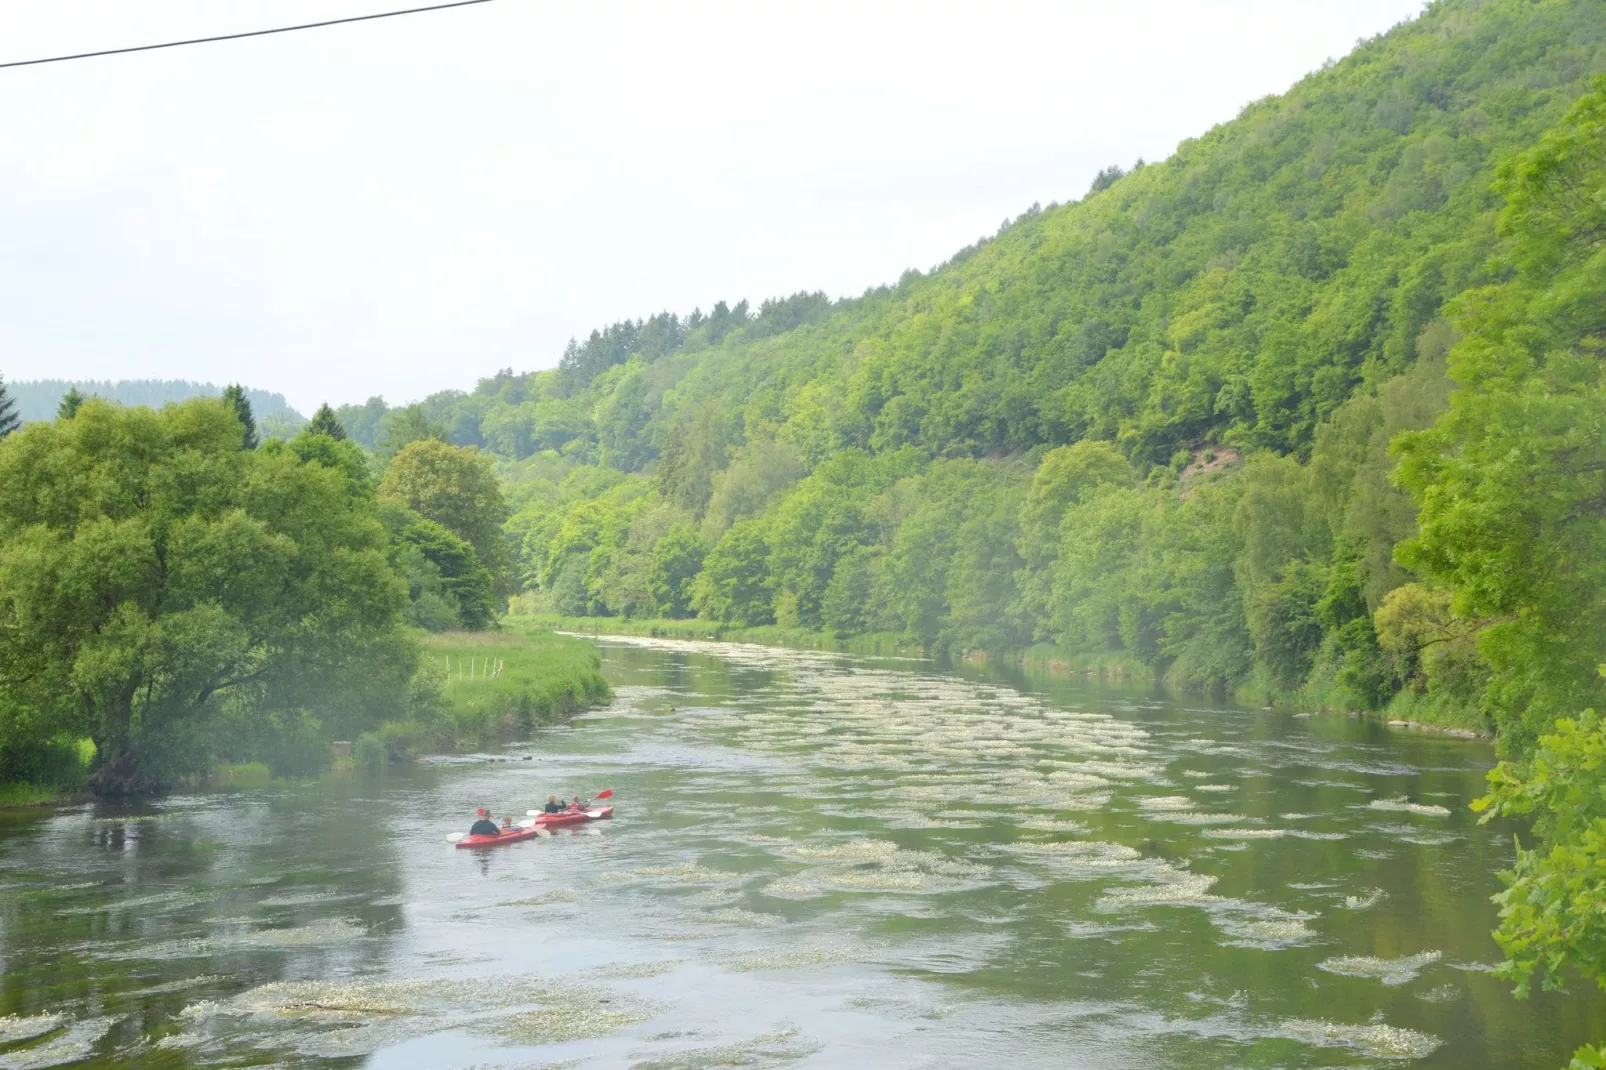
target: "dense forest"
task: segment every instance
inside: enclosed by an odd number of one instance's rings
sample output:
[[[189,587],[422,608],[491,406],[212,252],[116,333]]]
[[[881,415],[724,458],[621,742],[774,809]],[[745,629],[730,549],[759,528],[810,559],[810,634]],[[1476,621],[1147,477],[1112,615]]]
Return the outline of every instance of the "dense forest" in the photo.
[[[219,397],[223,389],[214,384],[180,380],[50,380],[12,381],[6,387],[23,422],[55,419],[62,399],[74,391],[85,397],[98,397],[121,405],[159,408],[164,404],[194,397]],[[296,432],[307,420],[288,403],[283,394],[247,388],[245,392],[265,438],[285,438]]]
[[[570,344],[554,371],[498,376],[394,410],[378,398],[338,411],[354,438],[385,456],[422,437],[475,446],[496,457],[510,498],[509,549],[528,602],[565,615],[704,616],[730,623],[907,635],[937,652],[1025,650],[1162,677],[1182,686],[1280,694],[1462,723],[1480,721],[1489,672],[1474,633],[1418,561],[1395,553],[1416,531],[1416,503],[1393,479],[1393,439],[1435,423],[1452,392],[1446,362],[1462,333],[1456,299],[1505,278],[1497,168],[1556,124],[1606,61],[1606,8],[1578,0],[1445,2],[1152,164],[1105,170],[1080,202],[1032,209],[937,269],[841,302],[816,294],[617,323]]]

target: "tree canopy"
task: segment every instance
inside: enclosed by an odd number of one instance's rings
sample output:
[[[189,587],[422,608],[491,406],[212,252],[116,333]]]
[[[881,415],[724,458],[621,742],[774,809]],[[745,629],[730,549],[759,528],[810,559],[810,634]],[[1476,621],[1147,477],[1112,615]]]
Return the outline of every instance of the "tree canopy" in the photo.
[[[354,494],[340,470],[304,461],[292,449],[241,450],[241,426],[233,408],[208,400],[186,402],[155,412],[87,401],[72,420],[31,425],[0,443],[0,706],[9,735],[87,735],[97,746],[92,782],[100,792],[146,791],[203,768],[219,744],[216,732],[232,718],[275,722],[282,737],[312,718],[358,729],[382,707],[401,701],[414,667],[414,650],[399,627],[408,594],[387,561],[385,532],[370,501]]]

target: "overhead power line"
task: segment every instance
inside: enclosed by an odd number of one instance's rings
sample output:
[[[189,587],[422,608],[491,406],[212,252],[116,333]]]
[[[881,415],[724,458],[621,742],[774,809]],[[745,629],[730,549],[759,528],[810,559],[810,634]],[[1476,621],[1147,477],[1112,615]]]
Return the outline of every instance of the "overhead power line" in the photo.
[[[52,63],[249,38],[408,15],[487,3],[493,0],[453,0],[449,2],[418,7],[245,32],[56,56],[0,63],[0,69]]]

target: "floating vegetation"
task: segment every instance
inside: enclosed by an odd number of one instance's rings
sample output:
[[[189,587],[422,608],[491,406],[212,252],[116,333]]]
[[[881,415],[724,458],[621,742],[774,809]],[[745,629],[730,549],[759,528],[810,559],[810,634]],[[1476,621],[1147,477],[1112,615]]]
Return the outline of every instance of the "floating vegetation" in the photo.
[[[1450,812],[1448,808],[1435,804],[1411,803],[1404,795],[1387,799],[1375,799],[1367,804],[1367,808],[1374,811],[1401,812],[1424,816],[1448,816]]]
[[[1143,797],[1138,800],[1140,807],[1146,811],[1155,812],[1187,811],[1195,805],[1193,800],[1187,796],[1173,795],[1175,796]]]
[[[640,979],[656,977],[668,972],[681,964],[683,960],[677,959],[669,959],[630,963],[618,963],[599,967],[586,971],[586,976],[604,979]]]
[[[725,965],[735,972],[759,972],[830,967],[851,962],[858,962],[880,947],[862,943],[856,946],[840,945],[795,947],[767,953],[737,956],[726,960]]]
[[[522,976],[476,979],[405,979],[382,981],[308,981],[268,983],[224,1002],[204,1001],[187,1007],[181,1016],[197,1025],[179,1038],[168,1038],[163,1047],[197,1047],[220,1037],[231,1045],[321,1055],[359,1055],[420,1036],[460,1027],[520,1044],[556,1043],[599,1037],[655,1016],[660,1008],[598,988],[552,983],[551,979]]]
[[[1153,885],[1114,889],[1106,893],[1096,904],[1098,909],[1115,910],[1135,906],[1202,906],[1225,902],[1223,898],[1209,893],[1217,878],[1168,867],[1160,882]]]
[[[65,1019],[60,1015],[52,1012],[31,1016],[10,1016],[0,1017],[0,1045],[8,1045],[39,1037],[56,1030],[63,1025]]]
[[[728,908],[699,915],[696,919],[701,923],[706,924],[739,926],[746,928],[764,928],[785,924],[785,919],[774,914],[760,913],[738,908]]]
[[[773,880],[760,889],[765,895],[781,898],[797,899],[812,898],[825,894],[825,890],[818,883],[794,877],[784,877]]]
[[[1228,813],[1211,813],[1191,811],[1183,812],[1162,812],[1154,815],[1155,819],[1176,823],[1201,826],[1217,824],[1238,824],[1252,820],[1244,815]]]
[[[1429,990],[1417,993],[1416,998],[1425,1002],[1434,1003],[1442,1003],[1453,1002],[1461,997],[1461,991],[1453,984],[1445,984]]]
[[[1409,1060],[1423,1058],[1435,1051],[1442,1043],[1436,1037],[1411,1030],[1376,1023],[1364,1025],[1347,1025],[1318,1020],[1293,1020],[1280,1023],[1279,1034],[1318,1047],[1345,1047],[1372,1058]]]
[[[73,1023],[63,1031],[34,1046],[0,1053],[0,1070],[41,1070],[86,1060],[93,1054],[95,1045],[104,1038],[119,1019],[108,1017],[100,1017]]]
[[[740,1067],[769,1066],[801,1060],[819,1051],[824,1046],[816,1042],[798,1041],[799,1031],[793,1028],[725,1045],[695,1049],[632,1064],[632,1070],[702,1070],[707,1067]]]
[[[1356,895],[1346,896],[1343,904],[1345,909],[1358,911],[1370,908],[1386,897],[1386,892],[1376,888],[1368,890],[1364,895]]]
[[[1286,912],[1274,907],[1262,907],[1253,913],[1220,913],[1213,919],[1216,926],[1231,939],[1226,946],[1272,949],[1299,945],[1313,938],[1316,934],[1305,924],[1313,915]]]
[[[576,1002],[512,1011],[476,1021],[473,1026],[474,1031],[524,1045],[537,1045],[569,1042],[606,1036],[631,1025],[650,1020],[659,1012],[647,1005],[621,1007],[614,1003]]]
[[[1387,985],[1394,986],[1404,984],[1414,980],[1423,968],[1439,961],[1442,956],[1440,951],[1430,951],[1411,956],[1391,959],[1385,959],[1372,956],[1342,956],[1325,959],[1316,965],[1324,971],[1341,975],[1376,979]]]

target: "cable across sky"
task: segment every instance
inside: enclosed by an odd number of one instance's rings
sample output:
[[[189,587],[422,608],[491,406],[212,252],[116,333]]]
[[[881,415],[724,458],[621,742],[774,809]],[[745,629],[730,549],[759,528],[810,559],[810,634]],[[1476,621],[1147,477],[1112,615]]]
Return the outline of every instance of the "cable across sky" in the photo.
[[[241,39],[354,23],[488,3],[493,0],[451,0],[451,2],[280,27],[197,38],[0,63],[0,69],[46,64]]]

